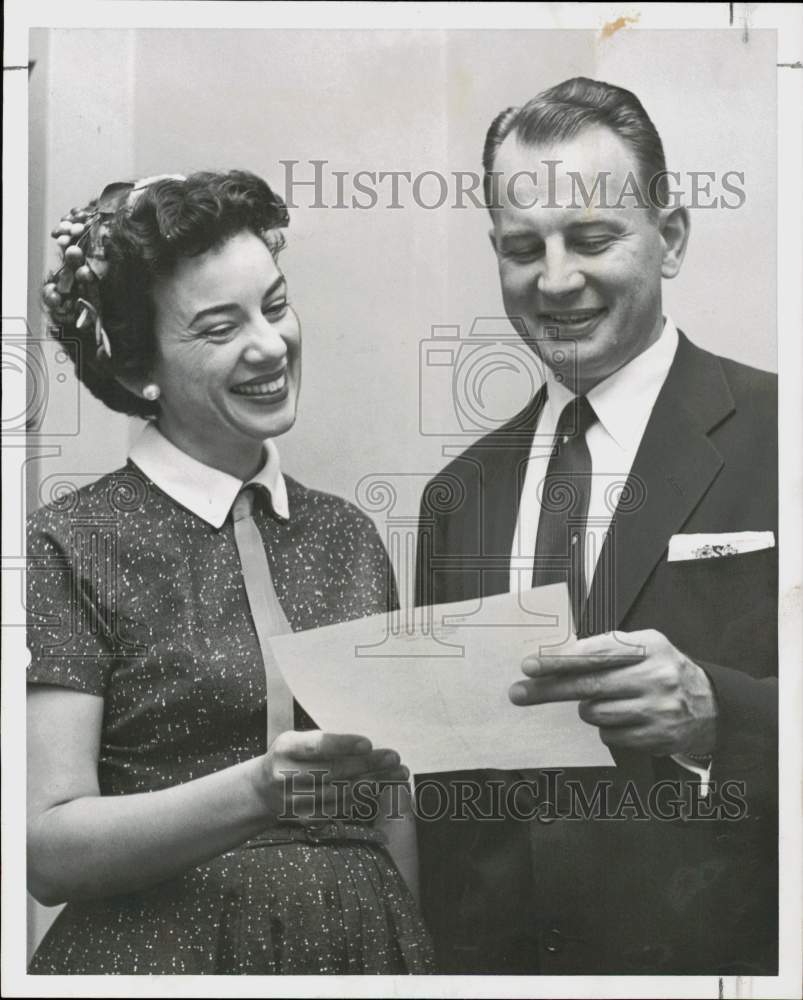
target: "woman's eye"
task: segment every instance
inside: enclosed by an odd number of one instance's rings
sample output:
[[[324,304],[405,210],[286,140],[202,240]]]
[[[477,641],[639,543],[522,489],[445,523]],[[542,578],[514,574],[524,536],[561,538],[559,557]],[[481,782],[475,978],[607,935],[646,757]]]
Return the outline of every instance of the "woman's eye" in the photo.
[[[220,326],[204,331],[203,335],[206,339],[219,342],[227,339],[231,336],[235,328],[234,326],[230,325]]]
[[[281,318],[286,312],[288,307],[288,303],[286,299],[282,299],[268,303],[263,306],[263,314],[268,317],[274,319]]]

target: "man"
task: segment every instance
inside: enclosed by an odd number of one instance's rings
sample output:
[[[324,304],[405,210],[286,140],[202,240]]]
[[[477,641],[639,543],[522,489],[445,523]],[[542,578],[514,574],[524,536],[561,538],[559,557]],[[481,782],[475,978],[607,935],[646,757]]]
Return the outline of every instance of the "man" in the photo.
[[[578,77],[500,114],[489,129],[484,156],[486,194],[506,313],[546,367],[545,384],[524,412],[468,449],[429,484],[422,500],[418,574],[419,604],[475,598],[563,579],[569,584],[578,639],[568,646],[512,664],[510,698],[526,712],[547,701],[578,701],[581,719],[596,727],[618,766],[555,775],[478,772],[437,776],[450,793],[452,816],[419,823],[422,892],[444,972],[771,974],[777,967],[777,639],[777,460],[775,378],[695,347],[662,311],[661,282],[679,273],[689,234],[689,213],[669,197],[661,139],[635,95],[616,87]],[[526,777],[542,805],[535,819],[509,808],[503,821],[478,818],[493,795]],[[471,816],[459,816],[469,783],[482,790]],[[463,502],[444,510],[444,488]]]

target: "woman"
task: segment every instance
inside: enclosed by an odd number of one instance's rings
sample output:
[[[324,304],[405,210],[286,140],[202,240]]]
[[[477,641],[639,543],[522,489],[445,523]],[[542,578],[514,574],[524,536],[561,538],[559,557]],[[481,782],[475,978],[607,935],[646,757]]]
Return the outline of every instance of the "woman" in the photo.
[[[409,777],[394,752],[378,750],[356,735],[320,734],[298,706],[293,729],[292,701],[271,660],[266,634],[311,628],[386,610],[395,599],[386,554],[369,519],[341,499],[305,488],[281,473],[273,439],[294,424],[300,376],[300,327],[275,259],[288,218],[284,204],[254,175],[238,171],[111,185],[83,211],[75,210],[53,231],[65,259],[44,288],[44,302],[82,381],[110,408],[150,419],[125,467],[35,513],[29,521],[29,884],[43,904],[67,903],[32,960],[32,973],[381,973],[430,971],[429,944],[408,889],[385,848],[380,823],[350,822],[347,792],[367,778],[386,791]],[[254,558],[263,574],[264,607],[254,595]],[[411,824],[394,819],[385,825],[403,842]],[[338,822],[309,821],[334,814]]]

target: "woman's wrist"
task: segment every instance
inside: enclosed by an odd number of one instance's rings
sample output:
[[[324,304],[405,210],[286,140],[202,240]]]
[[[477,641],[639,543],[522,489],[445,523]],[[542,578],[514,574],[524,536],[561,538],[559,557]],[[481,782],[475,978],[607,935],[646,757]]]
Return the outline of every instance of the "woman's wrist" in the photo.
[[[274,801],[275,791],[271,786],[266,765],[266,755],[260,755],[242,763],[243,775],[246,785],[246,798],[249,804],[248,811],[256,818],[263,818],[266,823],[270,823],[277,813],[277,807]]]

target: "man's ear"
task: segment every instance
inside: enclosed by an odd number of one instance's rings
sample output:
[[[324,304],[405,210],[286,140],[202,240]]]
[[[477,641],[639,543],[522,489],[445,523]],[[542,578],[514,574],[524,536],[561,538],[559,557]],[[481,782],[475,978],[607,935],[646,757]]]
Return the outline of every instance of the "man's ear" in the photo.
[[[685,254],[690,232],[690,217],[687,209],[681,205],[674,208],[660,209],[658,224],[663,244],[663,252],[661,273],[664,278],[673,278],[679,273]]]

